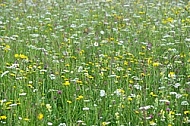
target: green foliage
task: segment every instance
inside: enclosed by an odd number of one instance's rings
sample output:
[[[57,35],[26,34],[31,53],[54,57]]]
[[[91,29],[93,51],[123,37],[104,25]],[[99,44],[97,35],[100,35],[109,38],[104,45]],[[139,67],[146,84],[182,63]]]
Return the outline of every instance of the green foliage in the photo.
[[[107,125],[114,126],[135,126],[148,125],[169,126],[188,125],[190,122],[190,61],[190,40],[189,35],[190,19],[189,15],[190,11],[190,2],[177,1],[147,0],[134,0],[126,1],[122,0],[90,1],[60,1],[50,0],[49,2],[44,0],[16,0],[12,1],[1,1],[0,6],[0,73],[0,125],[31,126],[43,126],[47,125],[64,126],[82,125],[93,126],[103,126]]]

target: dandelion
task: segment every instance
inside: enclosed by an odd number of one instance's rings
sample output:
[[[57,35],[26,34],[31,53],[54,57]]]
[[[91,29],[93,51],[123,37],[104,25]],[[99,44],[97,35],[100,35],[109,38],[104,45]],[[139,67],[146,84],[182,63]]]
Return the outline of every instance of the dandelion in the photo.
[[[6,45],[4,49],[5,51],[6,52],[10,50],[10,46],[8,45]]]
[[[135,82],[133,80],[129,80],[129,83],[132,84]]]
[[[175,78],[176,77],[175,72],[169,72],[168,77],[173,78]]]
[[[69,86],[70,84],[70,82],[68,81],[64,81],[66,82],[62,84],[65,86]]]
[[[15,58],[19,58],[19,54],[15,54],[14,56]]]
[[[82,95],[79,95],[76,99],[76,100],[80,100],[84,98]]]
[[[154,62],[153,65],[155,67],[157,67],[161,64],[158,62]]]
[[[154,97],[159,96],[157,95],[152,92],[149,94]]]
[[[152,126],[153,126],[157,125],[153,120],[148,123]]]
[[[185,115],[190,114],[190,111],[184,111],[184,113]]]
[[[22,120],[26,121],[30,121],[30,119],[29,118],[25,118]]]
[[[21,54],[18,56],[22,59],[28,59],[28,57],[23,54]]]
[[[128,101],[132,101],[132,98],[130,97],[127,98]]]
[[[37,117],[39,120],[42,120],[44,116],[42,113],[39,113]]]
[[[72,102],[73,101],[67,100],[67,103],[71,104]]]
[[[0,116],[0,120],[4,120],[8,118],[4,115],[2,116]]]

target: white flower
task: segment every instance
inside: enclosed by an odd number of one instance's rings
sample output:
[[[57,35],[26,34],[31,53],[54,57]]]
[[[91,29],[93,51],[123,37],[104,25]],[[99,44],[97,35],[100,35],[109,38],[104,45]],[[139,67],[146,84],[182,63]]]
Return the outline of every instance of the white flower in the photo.
[[[19,96],[24,96],[28,93],[20,93]]]
[[[154,106],[150,105],[142,107],[141,107],[138,109],[143,110],[147,110],[151,108],[154,108]]]
[[[167,103],[171,101],[167,100],[158,100],[161,102],[166,102]]]
[[[5,71],[5,72],[1,74],[1,78],[2,77],[8,73],[9,73],[9,71]]]
[[[170,92],[170,95],[176,95],[178,93],[174,92]]]
[[[176,98],[178,99],[182,97],[182,95],[180,94],[176,94]]]
[[[139,85],[134,85],[134,88],[138,90],[141,90],[142,87]]]
[[[54,80],[56,78],[54,74],[50,74],[50,76],[49,76],[51,80]]]
[[[103,36],[104,32],[105,31],[100,31],[100,35],[101,33]]]
[[[90,109],[88,107],[84,107],[83,109],[84,111],[88,111]]]
[[[57,126],[66,126],[66,124],[65,123],[61,123]]]
[[[78,72],[82,72],[83,68],[84,67],[80,66],[79,65]]]
[[[52,106],[50,104],[46,104],[46,109],[47,107],[48,111],[51,111]]]
[[[177,88],[182,85],[179,83],[177,83],[173,86],[176,88]]]
[[[79,123],[80,123],[84,122],[81,120],[76,121]]]
[[[115,91],[113,92],[118,96],[120,96],[122,94],[120,89],[118,89]]]
[[[77,26],[75,24],[70,24],[72,25],[69,27],[74,28]]]
[[[47,123],[48,125],[49,126],[53,125],[53,123],[49,122]]]
[[[100,96],[103,97],[107,94],[106,93],[105,90],[100,90]]]
[[[185,41],[190,42],[190,38],[186,38]]]
[[[182,101],[181,104],[182,105],[188,105],[190,104],[186,101]]]
[[[114,74],[110,75],[107,77],[116,77],[116,75]]]
[[[176,88],[177,88],[182,85],[179,83],[177,83],[173,86]]]
[[[94,46],[98,46],[99,45],[97,41],[96,43],[95,41]]]
[[[17,104],[11,104],[8,106],[12,107],[13,106],[17,106]]]

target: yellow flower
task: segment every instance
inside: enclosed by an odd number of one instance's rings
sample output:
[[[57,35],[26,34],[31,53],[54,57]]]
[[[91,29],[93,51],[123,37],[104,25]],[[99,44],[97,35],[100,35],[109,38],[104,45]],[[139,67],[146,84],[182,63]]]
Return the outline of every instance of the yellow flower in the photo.
[[[111,123],[109,122],[102,122],[102,126],[106,126],[107,125]]]
[[[190,114],[190,111],[184,111],[185,116],[186,114]]]
[[[153,65],[155,67],[159,66],[161,64],[158,62],[154,62]]]
[[[42,113],[39,113],[37,117],[39,120],[42,120],[44,116],[43,115]]]
[[[171,72],[167,75],[171,78],[175,78],[175,72]]]
[[[19,58],[20,57],[22,59],[28,59],[28,57],[23,54],[20,54]]]
[[[128,65],[128,62],[126,61],[124,61],[124,65]]]
[[[25,118],[22,120],[29,121],[31,119]]]
[[[4,120],[8,118],[4,115],[2,116],[0,116],[0,120]]]
[[[133,80],[129,80],[129,83],[132,84],[135,82]]]
[[[5,103],[7,105],[9,105],[13,103],[10,101]]]
[[[69,81],[65,81],[65,83],[63,83],[63,85],[68,86],[70,85],[70,82]]]
[[[19,54],[15,54],[14,56],[15,58],[19,58]]]
[[[152,126],[152,125],[156,125],[157,124],[153,121],[151,121],[148,123]]]
[[[139,114],[139,111],[136,110],[135,113],[138,114]]]
[[[145,14],[145,12],[139,12],[139,14]]]
[[[8,45],[6,45],[4,49],[7,53],[8,50],[10,50],[10,46]]]
[[[154,97],[158,96],[152,92],[149,94]]]
[[[127,101],[132,101],[132,98],[130,97],[126,98],[129,100]]]
[[[80,100],[84,98],[81,94],[80,96],[77,97],[76,100]]]
[[[67,100],[67,103],[71,104],[72,102],[73,101]]]
[[[152,58],[148,58],[147,63],[148,61],[148,65],[150,65],[152,62]]]
[[[71,66],[69,64],[65,64],[66,68],[67,67]]]

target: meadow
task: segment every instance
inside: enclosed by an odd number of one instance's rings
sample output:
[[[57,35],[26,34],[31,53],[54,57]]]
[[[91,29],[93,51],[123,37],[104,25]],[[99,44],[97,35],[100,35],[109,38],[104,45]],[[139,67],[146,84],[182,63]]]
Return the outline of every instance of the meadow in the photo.
[[[104,0],[83,0],[79,1],[61,0],[0,0],[0,126],[11,126],[105,126],[190,126],[190,15],[190,2],[187,0]]]

